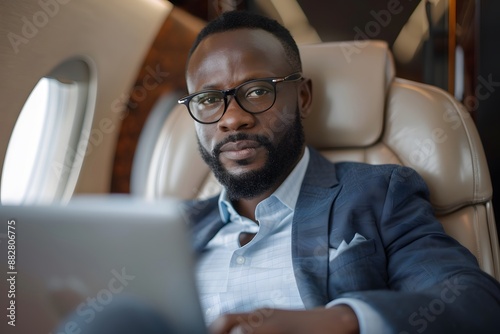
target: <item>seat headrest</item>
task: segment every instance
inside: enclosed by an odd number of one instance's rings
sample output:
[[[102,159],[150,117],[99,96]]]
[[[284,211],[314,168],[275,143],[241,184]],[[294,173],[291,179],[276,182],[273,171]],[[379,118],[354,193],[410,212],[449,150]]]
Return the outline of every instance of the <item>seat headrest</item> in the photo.
[[[374,144],[380,137],[383,131],[384,109],[388,89],[395,75],[393,60],[386,43],[381,41],[354,41],[352,42],[337,42],[307,45],[299,46],[303,67],[304,77],[311,78],[313,83],[313,97],[312,112],[304,123],[307,143],[319,149],[330,149],[348,147],[364,147]]]

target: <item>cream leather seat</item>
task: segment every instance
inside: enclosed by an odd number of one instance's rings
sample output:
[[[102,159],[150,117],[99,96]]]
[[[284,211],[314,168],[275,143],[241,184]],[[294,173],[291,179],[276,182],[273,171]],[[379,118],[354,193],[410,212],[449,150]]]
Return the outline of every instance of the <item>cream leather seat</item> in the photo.
[[[435,87],[395,77],[393,60],[386,43],[377,41],[328,43],[300,46],[304,75],[313,79],[313,111],[304,124],[307,143],[316,148],[332,161],[355,161],[373,164],[395,163],[412,167],[420,173],[427,183],[431,194],[431,201],[446,231],[474,253],[485,271],[500,279],[500,254],[491,200],[492,188],[489,173],[481,143],[475,126],[467,111],[452,97],[444,91]],[[176,106],[165,122],[153,153],[143,195],[147,197],[178,196],[184,198],[202,198],[218,193],[220,188],[209,170],[199,156],[193,122],[184,106]]]

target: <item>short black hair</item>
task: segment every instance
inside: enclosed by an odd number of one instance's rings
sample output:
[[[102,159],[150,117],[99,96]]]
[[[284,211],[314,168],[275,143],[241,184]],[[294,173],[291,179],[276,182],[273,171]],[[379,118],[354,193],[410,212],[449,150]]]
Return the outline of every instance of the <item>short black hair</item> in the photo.
[[[207,24],[198,35],[189,52],[188,61],[195,50],[203,39],[212,34],[240,29],[261,29],[270,33],[279,40],[283,47],[288,61],[294,71],[300,72],[302,68],[299,51],[296,43],[288,30],[275,20],[271,19],[249,11],[228,11]]]

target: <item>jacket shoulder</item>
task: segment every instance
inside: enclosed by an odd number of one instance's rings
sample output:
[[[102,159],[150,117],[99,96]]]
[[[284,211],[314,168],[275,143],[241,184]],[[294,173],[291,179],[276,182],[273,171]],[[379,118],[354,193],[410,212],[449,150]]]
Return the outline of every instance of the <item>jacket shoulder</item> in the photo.
[[[424,198],[428,198],[429,192],[427,185],[421,176],[412,168],[395,164],[391,164],[371,165],[366,163],[352,162],[335,163],[335,167],[338,181],[342,188],[342,193],[346,193],[351,195],[358,194],[363,197],[375,193],[379,196],[389,191],[393,194],[407,195],[411,193],[420,192]]]
[[[386,164],[374,165],[366,163],[358,162],[339,162],[334,164],[336,170],[337,176],[339,180],[347,180],[353,178],[389,178],[395,173],[402,173],[408,175],[417,173],[411,168],[395,164]]]

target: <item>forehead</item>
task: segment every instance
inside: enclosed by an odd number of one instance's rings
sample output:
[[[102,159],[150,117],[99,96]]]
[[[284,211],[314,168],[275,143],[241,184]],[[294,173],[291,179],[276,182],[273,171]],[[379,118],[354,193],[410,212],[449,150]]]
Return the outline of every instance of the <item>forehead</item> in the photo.
[[[292,68],[288,61],[283,47],[279,39],[270,33],[260,29],[238,29],[225,32],[215,33],[206,37],[198,46],[190,58],[187,70],[187,78],[188,88],[190,92],[198,90],[206,86],[222,88],[227,88],[246,80],[266,76],[282,76],[290,74]]]

